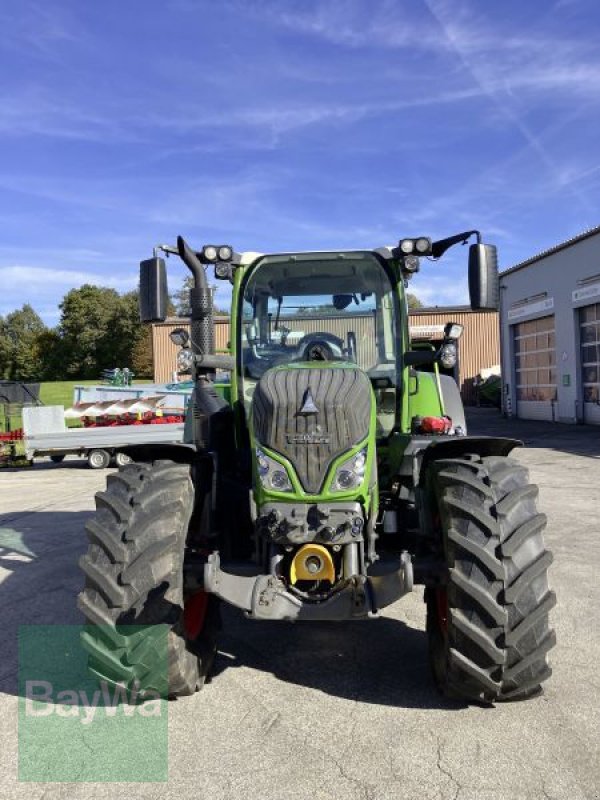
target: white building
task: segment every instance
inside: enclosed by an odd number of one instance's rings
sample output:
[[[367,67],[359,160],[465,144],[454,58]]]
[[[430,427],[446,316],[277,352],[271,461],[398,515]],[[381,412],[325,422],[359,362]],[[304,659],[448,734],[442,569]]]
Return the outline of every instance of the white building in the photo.
[[[501,355],[503,379],[503,407],[505,412],[523,418],[573,423],[584,422],[600,425],[600,225],[526,260],[501,273],[500,284]]]

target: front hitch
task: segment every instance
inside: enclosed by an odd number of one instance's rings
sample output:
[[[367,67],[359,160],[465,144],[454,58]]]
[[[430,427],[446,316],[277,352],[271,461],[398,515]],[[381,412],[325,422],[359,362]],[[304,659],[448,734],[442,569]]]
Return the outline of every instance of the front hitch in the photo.
[[[204,589],[244,611],[249,618],[268,620],[289,620],[334,621],[353,620],[374,616],[383,608],[411,591],[413,587],[413,573],[410,555],[404,551],[401,557],[400,566],[391,572],[375,576],[354,576],[341,582],[326,599],[318,601],[305,600],[288,591],[283,581],[277,575],[264,575],[252,576],[236,575],[221,569],[219,553],[211,553],[204,568]]]

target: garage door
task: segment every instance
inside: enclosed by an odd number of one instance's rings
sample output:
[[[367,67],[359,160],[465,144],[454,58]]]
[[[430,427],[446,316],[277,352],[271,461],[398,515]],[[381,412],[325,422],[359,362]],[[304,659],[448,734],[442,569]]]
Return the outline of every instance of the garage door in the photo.
[[[528,419],[553,420],[553,410],[557,396],[556,372],[555,331],[554,314],[538,319],[520,323],[513,326],[513,350],[515,359],[517,399],[517,416]]]
[[[600,425],[600,304],[592,304],[579,310],[581,353],[584,412],[584,422]]]

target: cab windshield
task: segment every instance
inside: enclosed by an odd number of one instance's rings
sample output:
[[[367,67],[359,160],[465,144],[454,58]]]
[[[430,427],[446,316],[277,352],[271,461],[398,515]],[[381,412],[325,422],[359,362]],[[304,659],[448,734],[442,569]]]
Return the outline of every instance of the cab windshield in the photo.
[[[279,255],[264,257],[249,275],[244,288],[240,331],[241,335],[241,366],[245,400],[249,403],[255,383],[270,367],[295,362],[347,361],[356,364],[374,380],[374,386],[394,390],[398,383],[396,349],[396,318],[393,286],[383,265],[373,253]]]

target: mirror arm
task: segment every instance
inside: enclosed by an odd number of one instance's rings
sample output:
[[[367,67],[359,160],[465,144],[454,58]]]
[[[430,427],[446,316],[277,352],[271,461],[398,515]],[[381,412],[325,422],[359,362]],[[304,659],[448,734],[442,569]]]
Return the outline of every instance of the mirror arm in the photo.
[[[477,238],[477,243],[481,244],[481,233],[477,230],[473,230],[461,233],[442,240],[437,241],[432,244],[432,258],[440,258],[449,248],[459,243],[466,244],[470,236],[475,235]]]

